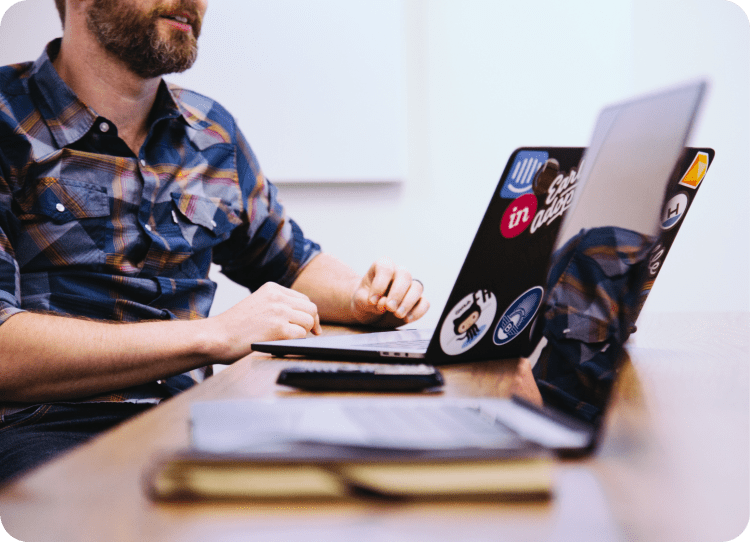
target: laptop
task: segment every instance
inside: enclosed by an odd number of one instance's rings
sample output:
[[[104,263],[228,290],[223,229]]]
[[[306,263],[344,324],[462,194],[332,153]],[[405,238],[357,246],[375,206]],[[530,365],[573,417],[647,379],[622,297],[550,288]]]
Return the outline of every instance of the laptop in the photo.
[[[685,148],[707,86],[702,80],[605,107],[597,119],[589,147],[520,147],[510,156],[435,329],[414,329],[254,343],[253,350],[281,356],[296,355],[317,359],[338,359],[400,363],[428,363],[434,365],[530,356],[542,337],[537,324],[547,291],[547,274],[554,252],[581,229],[608,226],[622,227],[656,239],[651,274],[645,279],[641,307],[715,153],[712,149]]]
[[[441,362],[509,355],[535,346],[533,334],[526,331],[544,298],[545,282],[551,253],[582,229],[612,226],[627,229],[652,240],[646,258],[633,267],[637,281],[630,283],[641,307],[714,155],[711,149],[684,148],[705,90],[705,83],[700,82],[612,106],[601,111],[589,149],[525,148],[515,151],[505,170],[436,329],[430,336],[425,359]],[[556,456],[582,456],[591,453],[599,442],[612,387],[604,388],[600,413],[588,418],[575,409],[560,409],[548,403],[542,408],[520,399],[433,397],[429,395],[373,397],[298,396],[267,400],[250,399],[198,402],[191,404],[191,441],[194,452],[259,461],[319,462],[326,459],[355,459],[361,462],[485,460]],[[523,268],[513,283],[499,267],[488,272],[488,243],[516,239],[513,265]],[[462,352],[444,336],[474,303],[481,308],[481,317],[473,321],[479,331]],[[525,228],[502,218],[524,211],[521,204],[535,197],[539,208]],[[616,373],[628,355],[620,343],[599,349]],[[503,242],[497,250],[511,250],[512,245]],[[504,281],[492,282],[492,275],[500,273]],[[282,349],[279,353],[309,351]],[[399,338],[407,336],[405,331],[395,332]],[[510,348],[518,340],[524,347]],[[381,342],[387,335],[374,334]],[[531,191],[521,191],[530,183]]]

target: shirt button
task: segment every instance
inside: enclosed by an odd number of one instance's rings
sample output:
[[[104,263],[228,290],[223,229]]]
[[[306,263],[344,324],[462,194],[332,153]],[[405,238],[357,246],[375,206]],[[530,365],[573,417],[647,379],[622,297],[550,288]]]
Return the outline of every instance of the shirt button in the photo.
[[[109,131],[110,127],[108,123],[104,122],[101,122],[103,123],[100,123],[99,128],[102,133],[105,133]]]
[[[145,167],[146,165],[146,161],[145,159],[141,159],[140,162],[141,166]]]
[[[57,211],[62,213],[63,212],[65,211],[65,206],[61,203],[57,203],[55,208],[56,208]]]
[[[211,220],[210,223],[213,228],[216,228],[217,224],[214,220]]]
[[[145,226],[144,226],[147,231],[151,232],[152,230],[151,226],[149,224],[145,224]]]

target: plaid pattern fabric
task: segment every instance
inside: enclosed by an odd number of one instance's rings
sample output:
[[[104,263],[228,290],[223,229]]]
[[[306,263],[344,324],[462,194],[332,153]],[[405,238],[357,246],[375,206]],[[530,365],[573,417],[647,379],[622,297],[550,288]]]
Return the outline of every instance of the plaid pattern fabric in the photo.
[[[555,255],[548,277],[549,295],[544,314],[544,334],[549,344],[532,370],[544,400],[581,418],[592,421],[600,416],[612,385],[623,345],[635,328],[634,324],[641,306],[642,285],[647,274],[648,254],[654,240],[623,228],[603,227],[583,231],[569,241]]]
[[[218,263],[227,277],[253,290],[270,280],[289,287],[303,266],[319,251],[319,246],[306,239],[298,226],[286,217],[275,187],[266,180],[251,149],[231,117],[219,104],[199,94],[162,82],[152,114],[149,134],[137,157],[118,136],[116,126],[80,101],[58,76],[51,62],[59,49],[59,40],[54,40],[36,62],[0,67],[0,324],[21,310],[41,311],[120,322],[162,319],[194,319],[207,317],[217,285],[207,278],[211,261]],[[96,400],[148,400],[184,388],[189,381],[177,378],[168,391],[148,386],[116,393]]]

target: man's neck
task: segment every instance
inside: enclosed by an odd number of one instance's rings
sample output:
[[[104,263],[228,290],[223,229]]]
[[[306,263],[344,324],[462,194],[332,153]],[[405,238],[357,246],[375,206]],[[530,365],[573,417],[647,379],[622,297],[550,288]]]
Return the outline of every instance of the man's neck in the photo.
[[[85,103],[99,114],[113,122],[117,127],[119,135],[137,156],[148,132],[148,118],[157,94],[160,78],[144,79],[134,74],[119,60],[93,40],[87,32],[65,32],[58,55],[53,62],[55,68],[62,79],[76,94]]]

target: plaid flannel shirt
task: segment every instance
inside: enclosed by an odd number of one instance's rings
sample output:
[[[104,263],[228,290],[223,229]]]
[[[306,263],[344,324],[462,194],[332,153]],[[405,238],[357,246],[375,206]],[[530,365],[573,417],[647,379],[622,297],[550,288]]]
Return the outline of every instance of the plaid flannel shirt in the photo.
[[[220,265],[224,275],[252,290],[271,280],[287,287],[321,247],[306,239],[298,226],[286,217],[275,187],[266,180],[249,145],[226,110],[208,98],[162,81],[150,119],[150,131],[137,157],[118,136],[116,126],[79,100],[57,74],[51,62],[59,49],[59,40],[52,41],[37,61],[0,68],[0,325],[19,311],[41,311],[120,322],[206,318],[217,286],[207,276],[212,261]],[[189,386],[194,381],[184,375],[150,384],[87,400],[156,402]],[[20,409],[0,400],[0,416]]]
[[[549,342],[532,370],[544,401],[583,419],[593,421],[599,418],[608,399],[625,342],[635,330],[635,322],[646,294],[643,287],[647,273],[648,253],[653,244],[653,238],[622,228],[612,227],[601,227],[582,231],[565,244],[555,255],[548,277],[549,294],[544,311],[544,335]]]

